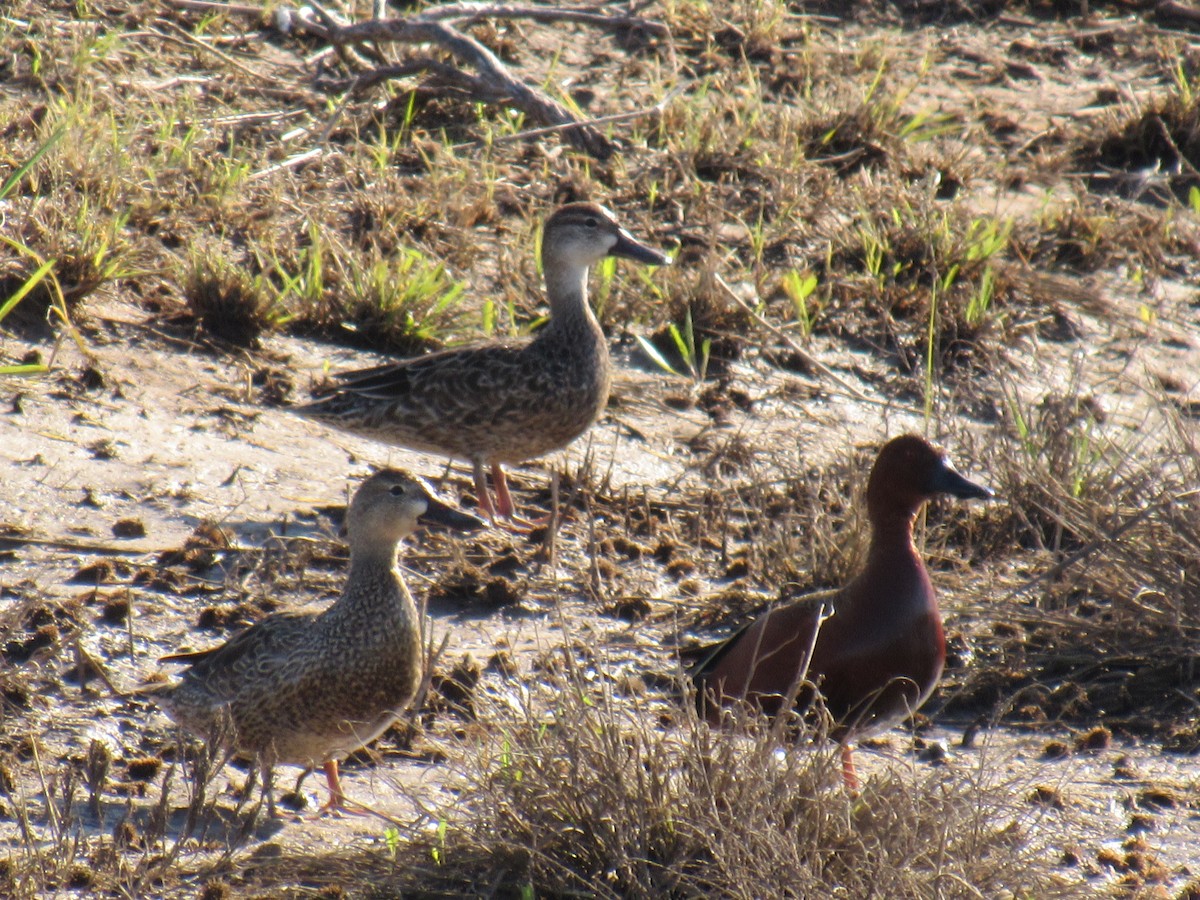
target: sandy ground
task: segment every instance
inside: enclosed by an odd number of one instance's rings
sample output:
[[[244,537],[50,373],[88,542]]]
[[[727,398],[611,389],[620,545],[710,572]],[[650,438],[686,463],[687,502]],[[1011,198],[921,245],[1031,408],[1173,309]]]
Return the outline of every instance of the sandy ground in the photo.
[[[330,431],[265,401],[260,376],[267,370],[293,381],[299,399],[327,365],[336,370],[372,363],[366,355],[273,335],[259,352],[214,351],[167,330],[117,294],[88,300],[84,355],[67,340],[49,376],[0,379],[0,601],[7,615],[63,603],[79,609],[79,649],[102,661],[119,684],[132,685],[159,672],[158,657],[177,648],[209,646],[229,630],[198,625],[209,608],[231,614],[230,627],[267,609],[330,602],[341,584],[340,558],[284,565],[307,547],[324,554],[336,537],[335,509],[373,465],[395,464],[435,479],[452,500],[470,493],[469,472],[423,456]],[[821,336],[804,347],[837,376],[788,373],[750,352],[732,367],[732,381],[749,402],[729,405],[718,421],[696,405],[692,384],[653,369],[624,334],[613,345],[620,370],[609,411],[587,437],[547,464],[565,473],[564,484],[597,483],[608,497],[647,495],[667,510],[715,490],[738,501],[738,490],[843,460],[852,449],[925,424],[910,381],[876,354]],[[1009,789],[1014,804],[1047,811],[1037,826],[1058,834],[1064,878],[1102,886],[1155,865],[1169,896],[1200,872],[1200,769],[1193,758],[1165,754],[1156,743],[1121,739],[1092,750],[1047,754],[1047,745],[1076,737],[1065,729],[988,728],[964,748],[961,723],[938,720],[921,741],[945,745],[944,764]],[[672,671],[676,620],[715,604],[719,586],[698,577],[688,592],[660,566],[623,561],[620,590],[594,591],[588,523],[578,513],[557,536],[552,560],[524,540],[495,531],[466,540],[421,535],[409,547],[410,582],[419,593],[437,586],[446,569],[513,559],[516,599],[497,608],[433,605],[435,634],[450,633],[447,661],[470,655],[483,663],[505,649],[527,674],[537,656],[562,643],[564,621],[573,640],[597,650],[612,672]],[[1048,399],[1085,394],[1103,411],[1106,433],[1142,437],[1152,453],[1169,405],[1200,409],[1200,335],[1194,285],[1185,271],[1141,283],[1116,266],[1086,277],[1063,279],[1044,321],[1064,316],[1077,336],[1065,342],[1044,338],[1036,321],[1010,347],[1002,384],[1013,396],[983,396],[975,420],[957,423],[954,432],[985,447],[997,408],[1010,401],[1031,408]],[[909,107],[1011,123],[995,130],[1015,143],[1055,139],[1102,114],[1097,89],[1110,87],[1131,103],[1162,89],[1152,70],[1135,59],[1115,73],[1107,57],[1068,52],[1074,27],[1029,27],[946,28],[925,48],[939,70],[920,80]],[[7,796],[0,801],[0,845],[10,850],[49,839],[56,825],[45,798],[62,788],[53,771],[97,742],[110,749],[115,773],[174,744],[169,720],[145,703],[112,696],[94,679],[82,688],[70,675],[74,646],[56,646],[64,626],[14,669],[31,690],[1,723]],[[444,772],[435,761],[399,751],[391,738],[380,744],[377,764],[350,763],[344,776],[349,795],[412,828],[431,827],[418,807],[442,796]],[[383,819],[350,817],[271,823],[236,851],[246,860],[377,847],[385,843]],[[148,784],[121,775],[96,810],[80,802],[79,828],[108,832],[127,816],[149,817],[162,783],[161,772]],[[180,548],[204,522],[216,522],[251,562],[230,550],[204,571],[169,574],[160,554]],[[972,202],[983,214],[1028,214],[1051,204],[1044,184],[974,190]],[[912,737],[898,730],[859,755],[864,775],[887,768],[924,773],[929,753],[911,753]],[[223,819],[208,832],[218,848],[232,841],[244,822],[233,810],[246,772],[230,765],[213,781]],[[529,465],[513,473],[520,502],[544,504],[547,468]],[[0,331],[0,361],[50,349],[45,337]],[[647,600],[649,616],[637,625],[605,612],[603,601]],[[175,829],[182,823],[186,779],[175,773],[169,804]],[[984,597],[1000,577],[984,567],[972,585]],[[1136,44],[1137,24],[1118,20],[1116,41]],[[128,617],[104,612],[113,598],[129,603]],[[305,784],[312,804],[324,791],[315,778]],[[951,619],[959,615],[952,595],[945,604]]]
[[[331,539],[337,526],[315,512],[343,503],[353,484],[375,464],[401,465],[436,479],[446,474],[438,461],[342,435],[257,401],[252,375],[265,365],[294,372],[299,394],[327,359],[336,368],[366,362],[356,355],[279,337],[256,356],[215,356],[188,342],[156,333],[137,311],[117,304],[93,309],[90,363],[67,344],[61,368],[46,378],[8,381],[0,425],[0,453],[8,470],[0,520],[7,532],[0,573],[8,603],[62,601],[108,590],[127,589],[132,615],[122,623],[88,612],[79,644],[126,686],[152,676],[164,651],[213,644],[221,633],[193,630],[199,607],[228,596],[256,596],[260,589],[249,575],[220,577],[204,572],[178,591],[135,586],[134,572],[157,568],[159,553],[181,546],[202,521],[217,521],[239,547],[265,547],[284,538]],[[1065,874],[1102,882],[1138,865],[1131,852],[1165,866],[1167,883],[1178,886],[1200,872],[1192,860],[1200,838],[1200,771],[1192,760],[1163,754],[1155,745],[1119,741],[1100,750],[1047,757],[1047,742],[1070,735],[996,728],[985,730],[971,747],[960,746],[961,730],[943,723],[927,736],[950,751],[938,764],[973,769],[1011,788],[1016,803],[1044,803],[1075,824],[1061,836]],[[838,435],[857,433],[845,420],[854,405],[841,388],[809,384],[810,402],[784,401],[780,387],[746,371],[759,402],[715,430],[708,416],[669,401],[688,392],[688,383],[640,367],[627,353],[610,413],[589,437],[551,463],[569,474],[586,463],[608,475],[609,491],[649,489],[668,501],[713,477],[697,462],[696,439],[710,434],[716,445],[735,437],[763,448],[754,472],[761,479],[838,450]],[[586,537],[576,521],[559,534],[554,562],[531,562],[537,549],[506,534],[490,534],[462,545],[447,538],[422,539],[413,550],[422,563],[410,577],[419,591],[446,561],[516,554],[523,559],[525,596],[518,606],[495,612],[434,607],[435,630],[450,632],[449,659],[468,654],[485,661],[504,647],[526,668],[535,655],[561,642],[561,624],[623,671],[648,664],[670,671],[670,620],[705,601],[681,595],[670,579],[642,572],[630,591],[650,600],[654,613],[646,628],[600,614],[586,584]],[[120,761],[154,753],[174,737],[167,719],[144,703],[112,697],[94,681],[83,690],[50,664],[37,680],[43,693],[21,720],[5,722],[11,739],[18,729],[36,734],[43,761],[80,756],[97,739]],[[417,806],[442,790],[437,765],[384,747],[379,765],[349,764],[345,778],[350,795],[409,827],[424,827]],[[380,846],[385,826],[375,817],[268,822],[240,852],[275,854]],[[1147,412],[1125,356],[1132,337],[1113,334],[1102,351],[1073,361],[1074,369],[1118,364],[1106,402],[1116,410],[1129,397],[1129,425],[1145,424]],[[901,730],[860,754],[864,774],[889,766],[926,766]],[[337,591],[337,565],[328,575],[275,583],[283,606],[328,601]],[[209,825],[218,845],[242,828],[229,787],[243,783],[246,772],[230,766],[214,782],[230,818]],[[38,822],[45,814],[44,795],[34,767],[23,766],[12,799]],[[108,830],[127,813],[127,803],[114,797],[81,817],[82,827]],[[881,408],[890,431],[917,425],[911,410]],[[468,488],[469,473],[457,466],[443,486],[451,498]],[[1172,357],[1195,350],[1170,341],[1150,365],[1180,365]],[[533,467],[517,474],[519,487],[545,487],[544,472]],[[860,391],[871,387],[844,358],[837,370]],[[141,522],[145,536],[117,538],[115,524]],[[150,805],[157,788],[133,788],[135,807]],[[1036,378],[1066,377],[1042,356]],[[305,787],[313,803],[324,790],[315,777]],[[11,819],[4,840],[20,843],[20,832]],[[9,337],[5,353],[19,356],[21,341]],[[1136,834],[1135,850],[1122,848]]]

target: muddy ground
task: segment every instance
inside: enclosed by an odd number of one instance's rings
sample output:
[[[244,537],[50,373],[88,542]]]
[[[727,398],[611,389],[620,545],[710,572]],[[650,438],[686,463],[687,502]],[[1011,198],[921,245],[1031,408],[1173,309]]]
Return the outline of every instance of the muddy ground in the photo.
[[[1055,189],[1090,177],[1135,180],[1146,192],[1114,188],[1120,223],[1174,216],[1177,239],[1153,271],[1125,245],[1080,267],[1007,263],[1037,282],[1044,307],[1022,310],[993,360],[944,383],[930,415],[919,393],[920,375],[872,337],[856,342],[841,328],[785,338],[752,322],[723,335],[736,349],[705,384],[660,370],[633,339],[655,325],[609,323],[618,372],[610,406],[596,427],[562,455],[512,471],[519,503],[547,508],[550,470],[559,472],[566,519],[555,535],[417,536],[404,551],[410,585],[428,596],[435,637],[449,635],[438,673],[475,672],[500,687],[538,679],[550,654],[565,643],[586,649],[595,675],[636,696],[653,696],[680,669],[675,649],[718,637],[780,592],[779,569],[737,523],[762,515],[754,504],[779,485],[810,484],[812,498],[833,498],[834,523],[809,536],[804,515],[788,510],[776,525],[794,559],[794,589],[827,585],[859,525],[850,508],[872,450],[888,436],[913,429],[940,439],[971,478],[1011,488],[1012,409],[1045,410],[1063,402],[1091,411],[1089,439],[1162,460],[1163,471],[1187,471],[1178,447],[1196,447],[1200,398],[1200,308],[1195,285],[1196,211],[1158,193],[1158,172],[1095,170],[1055,171]],[[288,412],[327,371],[369,365],[387,356],[277,330],[240,349],[149,307],[127,279],[104,285],[74,309],[80,344],[28,323],[0,322],[0,362],[52,358],[50,373],[0,379],[0,597],[4,626],[1,844],[15,856],[55,845],[56,814],[70,771],[86,772],[89,757],[110,759],[97,803],[79,798],[77,827],[88,833],[144,832],[164,790],[170,812],[167,835],[182,827],[187,796],[177,733],[149,703],[113,696],[93,670],[96,660],[120,688],[156,676],[164,652],[212,645],[270,610],[330,602],[339,589],[346,552],[338,537],[341,509],[354,485],[376,465],[397,465],[431,478],[449,498],[472,504],[467,468],[336,432]],[[1069,594],[1073,567],[1095,565],[1096,548],[1073,561],[1052,546],[997,549],[985,525],[1005,513],[935,508],[926,531],[954,651],[945,683],[918,722],[863,750],[866,778],[887,770],[921,778],[931,766],[978,772],[1010,788],[1014,804],[1047,809],[1048,851],[1067,885],[1139,896],[1183,896],[1200,875],[1200,771],[1193,756],[1172,752],[1170,737],[1195,728],[1196,683],[1183,677],[1132,695],[1117,715],[1093,702],[1075,709],[1047,700],[1040,716],[1027,697],[1057,697],[1085,677],[1044,667],[979,690],[978,669],[996,664],[998,639],[1029,627],[1053,566]],[[997,153],[1047,153],[1123,104],[1133,111],[1172,88],[1148,45],[1168,39],[1195,55],[1200,43],[1148,15],[1106,9],[1088,19],[1043,17],[1027,10],[979,21],[872,15],[818,20],[828,39],[850,47],[892,42],[913,70],[929,67],[902,105],[985,125],[988,151],[965,144],[955,166],[969,171]],[[387,821],[371,816],[273,822],[243,836],[245,770],[231,764],[215,778],[209,837],[236,861],[248,892],[272,889],[254,880],[255,860],[388,851]],[[395,730],[346,768],[347,793],[398,822],[400,835],[437,826],[428,809],[452,801],[433,739],[470,726],[443,706],[423,716],[428,737]],[[1016,176],[1016,164],[973,179],[966,204],[981,214],[1038,220],[1049,203],[1047,183]],[[528,257],[533,247],[486,224],[475,228],[480,269],[461,268],[479,296],[493,285],[492,250]],[[688,218],[644,216],[629,224],[652,244],[691,239]],[[197,892],[220,851],[181,864],[178,896]],[[1197,620],[1183,618],[1173,655],[1194,657]],[[46,894],[87,893],[87,876],[45,887]],[[730,275],[734,294],[753,300],[756,282]],[[1104,654],[1083,635],[1061,654]],[[1154,616],[1154,597],[1089,598],[1091,602],[1142,603]],[[565,64],[586,67],[586,51],[573,42]],[[310,811],[323,790],[314,778],[305,784]],[[967,542],[938,535],[948,521]],[[731,239],[744,238],[744,223],[728,222]],[[626,298],[639,290],[632,276],[620,283]],[[1040,428],[1068,427],[1045,415]]]

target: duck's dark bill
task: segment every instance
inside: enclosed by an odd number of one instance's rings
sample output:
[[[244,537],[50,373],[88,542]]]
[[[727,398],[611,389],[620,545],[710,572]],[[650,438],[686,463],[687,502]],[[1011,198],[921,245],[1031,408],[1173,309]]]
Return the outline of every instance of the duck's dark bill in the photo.
[[[427,508],[418,520],[422,525],[442,527],[460,531],[474,531],[483,528],[486,524],[482,519],[449,506],[433,498],[429,498]]]
[[[609,252],[609,255],[622,257],[648,264],[661,266],[671,264],[671,258],[657,250],[640,243],[625,231],[621,230],[616,243]]]
[[[955,470],[948,461],[937,469],[932,478],[931,491],[937,493],[944,493],[962,499],[990,499],[995,496],[992,490],[969,480]]]

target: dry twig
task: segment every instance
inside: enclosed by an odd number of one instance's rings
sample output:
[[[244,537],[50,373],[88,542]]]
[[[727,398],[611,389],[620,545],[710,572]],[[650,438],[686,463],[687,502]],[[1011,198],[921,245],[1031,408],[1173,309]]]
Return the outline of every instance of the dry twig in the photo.
[[[631,16],[609,16],[581,10],[556,10],[467,3],[433,9],[408,18],[376,19],[344,26],[314,2],[317,19],[295,16],[293,23],[339,47],[387,43],[432,44],[448,52],[458,62],[475,70],[473,75],[455,65],[425,56],[410,58],[397,65],[383,65],[370,69],[347,81],[324,81],[326,90],[356,90],[387,80],[430,72],[440,84],[462,90],[478,101],[511,105],[548,128],[561,130],[565,138],[578,148],[601,160],[610,157],[616,147],[593,124],[579,119],[567,107],[512,75],[504,64],[480,42],[457,29],[451,22],[472,22],[484,18],[529,18],[541,21],[569,21],[610,28],[639,28],[658,34],[667,34],[666,26]]]

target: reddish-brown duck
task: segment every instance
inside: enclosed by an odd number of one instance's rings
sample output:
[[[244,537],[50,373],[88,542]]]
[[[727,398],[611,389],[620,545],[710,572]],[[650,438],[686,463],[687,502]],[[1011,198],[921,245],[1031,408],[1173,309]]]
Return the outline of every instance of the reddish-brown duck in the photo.
[[[963,499],[993,497],[992,491],[965,478],[952,467],[946,455],[916,435],[904,435],[890,441],[880,450],[870,476],[866,495],[872,538],[864,569],[841,589],[813,594],[772,609],[719,645],[690,672],[709,722],[719,724],[723,708],[745,701],[768,715],[777,714],[788,697],[801,707],[811,703],[815,685],[834,723],[831,736],[842,744],[844,778],[850,788],[856,788],[851,742],[903,720],[923,704],[939,680],[944,665],[945,647],[941,618],[929,574],[913,542],[913,522],[924,503],[940,493]]]

